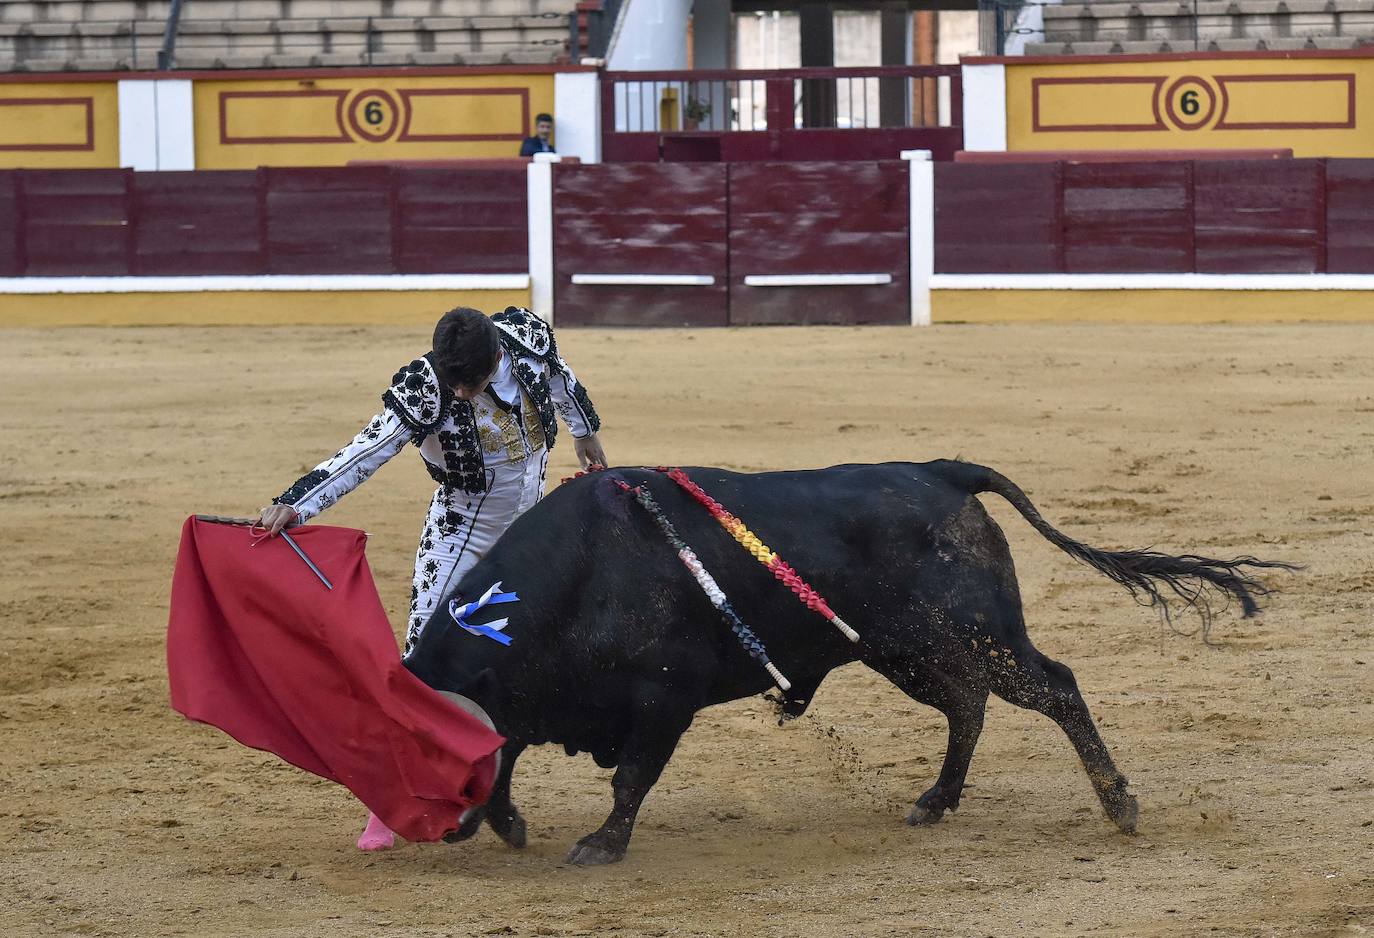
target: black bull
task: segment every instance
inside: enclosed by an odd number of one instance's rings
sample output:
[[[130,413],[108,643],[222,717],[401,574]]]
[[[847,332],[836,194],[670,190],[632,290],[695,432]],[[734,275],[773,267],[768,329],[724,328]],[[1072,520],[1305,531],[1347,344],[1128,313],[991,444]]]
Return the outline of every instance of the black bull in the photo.
[[[461,630],[443,608],[426,626],[406,665],[427,684],[475,699],[508,739],[500,775],[485,810],[471,811],[453,840],[472,835],[484,817],[500,837],[518,847],[525,842],[525,823],[510,799],[510,775],[525,746],[551,742],[591,754],[600,766],[613,767],[614,808],[603,826],[574,845],[568,859],[579,864],[614,862],[624,856],[638,811],[698,709],[766,691],[772,681],[742,648],[645,511],[613,483],[645,484],[792,684],[783,711],[797,716],[830,670],[858,659],[948,719],[948,745],[939,778],[914,804],[907,821],[930,824],[957,807],[990,693],[1054,719],[1070,739],[1109,818],[1124,832],[1135,828],[1138,803],[1110,757],[1069,668],[1037,652],[1027,636],[1013,563],[1004,535],[974,496],[987,491],[1004,497],[1049,541],[1157,606],[1170,591],[1204,612],[1209,589],[1234,598],[1248,617],[1267,590],[1244,569],[1287,566],[1247,557],[1229,561],[1142,551],[1106,552],[1072,541],[1049,525],[1017,486],[992,469],[955,461],[842,466],[813,471],[742,474],[709,468],[688,468],[687,473],[780,553],[862,636],[856,645],[802,604],[675,483],[651,469],[615,469],[565,483],[516,523],[458,585],[457,594],[470,601],[498,581],[521,596],[519,603],[481,612],[478,621],[509,615],[510,647]]]

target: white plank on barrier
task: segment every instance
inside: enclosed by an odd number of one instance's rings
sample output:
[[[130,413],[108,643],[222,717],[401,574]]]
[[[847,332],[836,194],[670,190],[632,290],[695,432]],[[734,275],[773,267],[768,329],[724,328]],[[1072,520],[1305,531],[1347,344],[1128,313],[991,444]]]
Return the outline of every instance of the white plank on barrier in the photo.
[[[32,277],[0,278],[0,294],[88,294],[113,293],[376,291],[401,291],[518,290],[530,288],[530,276],[525,273],[505,274],[353,275],[175,276]]]
[[[650,274],[613,274],[580,273],[571,275],[571,283],[581,285],[646,286],[711,286],[715,284],[715,277],[710,275]]]
[[[930,287],[942,290],[1136,290],[1360,291],[1374,290],[1374,274],[1208,274],[1204,273],[1070,274],[1017,274],[990,273],[986,274],[933,274]]]
[[[831,286],[846,286],[885,285],[893,282],[892,274],[885,273],[855,273],[853,274],[802,274],[780,275],[746,275],[743,279],[745,286],[766,287]]]

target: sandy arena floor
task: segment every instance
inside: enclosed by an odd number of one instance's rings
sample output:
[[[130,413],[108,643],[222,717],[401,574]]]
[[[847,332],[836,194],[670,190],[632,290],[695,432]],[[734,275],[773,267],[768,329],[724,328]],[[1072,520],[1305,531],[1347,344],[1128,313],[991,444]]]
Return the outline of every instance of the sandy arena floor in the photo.
[[[934,777],[944,748],[944,721],[859,665],[833,674],[806,718],[780,729],[757,698],[703,712],[646,805],[626,862],[592,870],[562,865],[564,851],[610,809],[608,773],[549,748],[525,755],[514,788],[532,835],[525,852],[510,851],[488,831],[464,845],[408,845],[382,856],[352,848],[364,814],[346,792],[182,719],[167,706],[163,648],[168,590],[180,523],[189,512],[247,514],[356,432],[397,364],[428,347],[425,330],[227,328],[0,330],[0,465],[0,840],[0,935],[240,936],[641,935],[664,936],[1366,935],[1374,932],[1374,328],[1337,326],[1036,326],[566,333],[560,340],[606,418],[605,442],[614,463],[714,464],[745,470],[960,456],[997,467],[1028,490],[1052,523],[1095,546],[1259,556],[1306,563],[1258,622],[1222,615],[1211,646],[1170,632],[1117,588],[1048,545],[999,498],[984,499],[1013,542],[1033,640],[1072,668],[1142,806],[1139,836],[1120,836],[1102,815],[1065,736],[1045,718],[994,701],[961,812],[930,830],[905,827],[903,811]],[[323,520],[366,528],[381,595],[399,626],[429,480],[410,451]],[[551,479],[569,473],[572,447],[557,449]]]

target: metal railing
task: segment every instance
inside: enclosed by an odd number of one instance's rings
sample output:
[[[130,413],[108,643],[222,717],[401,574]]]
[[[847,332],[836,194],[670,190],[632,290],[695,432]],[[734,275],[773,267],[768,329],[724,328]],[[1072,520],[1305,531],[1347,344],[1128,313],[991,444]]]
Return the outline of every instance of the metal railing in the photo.
[[[603,84],[603,125],[617,133],[706,132],[731,133],[818,128],[837,129],[872,129],[888,127],[947,127],[959,124],[960,94],[958,65],[849,68],[810,68],[766,71],[716,70],[605,73]]]

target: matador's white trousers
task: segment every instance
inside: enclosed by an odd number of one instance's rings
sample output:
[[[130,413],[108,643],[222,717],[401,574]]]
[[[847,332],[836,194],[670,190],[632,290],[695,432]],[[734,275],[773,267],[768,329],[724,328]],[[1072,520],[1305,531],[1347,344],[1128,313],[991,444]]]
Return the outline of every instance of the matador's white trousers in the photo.
[[[540,500],[544,491],[547,449],[541,448],[527,459],[504,463],[486,469],[490,487],[485,494],[470,494],[460,491],[436,490],[427,515],[416,557],[405,647],[407,654],[418,637],[421,629],[456,587],[461,578],[483,557],[497,540],[516,519]]]

